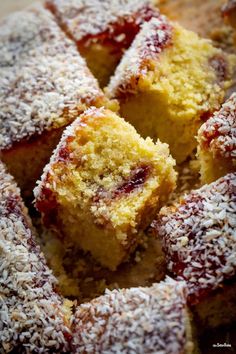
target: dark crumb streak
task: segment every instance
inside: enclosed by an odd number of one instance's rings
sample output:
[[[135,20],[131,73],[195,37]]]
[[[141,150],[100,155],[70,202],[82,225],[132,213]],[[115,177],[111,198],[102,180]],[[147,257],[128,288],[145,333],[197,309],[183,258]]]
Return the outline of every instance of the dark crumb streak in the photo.
[[[107,191],[100,187],[96,195],[93,199],[94,204],[95,203],[99,203],[101,199],[102,200],[108,202],[118,198],[129,194],[143,185],[147,179],[150,174],[151,169],[151,165],[141,165],[133,170],[132,172],[131,170],[131,176],[125,180],[122,184],[112,191],[111,192]]]
[[[132,192],[136,189],[144,184],[150,172],[150,166],[146,165],[144,165],[134,170],[130,178],[128,179],[120,186],[113,192],[113,197],[116,197],[122,194],[128,194]]]

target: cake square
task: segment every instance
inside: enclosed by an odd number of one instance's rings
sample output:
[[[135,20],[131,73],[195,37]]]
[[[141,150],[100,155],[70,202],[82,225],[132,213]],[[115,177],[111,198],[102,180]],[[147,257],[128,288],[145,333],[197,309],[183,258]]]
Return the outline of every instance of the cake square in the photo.
[[[1,53],[0,62],[0,149],[2,157],[12,175],[15,177],[24,195],[31,193],[36,180],[40,177],[43,168],[60,138],[63,128],[71,122],[80,113],[91,105],[100,106],[106,105],[106,100],[95,79],[90,72],[73,42],[68,39],[55,22],[51,13],[39,5],[35,6],[24,11],[12,14],[0,22],[0,49]]]
[[[165,279],[167,280],[149,287],[143,287],[126,289],[122,289],[111,291],[107,290],[105,295],[97,298],[88,303],[83,304],[77,308],[73,320],[73,337],[72,346],[75,353],[135,353],[139,354],[148,353],[191,354],[197,350],[197,344],[194,337],[191,318],[186,302],[186,284],[183,282],[177,282],[169,278]]]
[[[103,88],[108,82],[124,52],[130,45],[144,22],[149,20],[154,16],[158,16],[159,12],[154,5],[154,1],[146,0],[107,0],[103,1],[97,0],[87,0],[86,3],[82,0],[46,0],[46,7],[52,11],[58,22],[68,35],[76,42],[81,55],[85,57],[89,68],[98,80]]]
[[[188,289],[188,302],[194,312],[196,321],[201,324],[200,328],[215,327],[234,322],[236,314],[236,301],[235,297],[236,283],[236,264],[235,260],[236,242],[235,232],[236,220],[236,173],[231,173],[210,184],[192,192],[181,200],[179,204],[169,208],[163,208],[158,219],[154,226],[158,234],[162,239],[168,270],[179,280],[186,281]]]
[[[222,106],[219,111],[215,112],[213,116],[202,125],[198,132],[197,141],[198,139],[198,157],[200,164],[200,170],[202,183],[209,183],[214,181],[230,172],[236,171],[236,95],[234,92],[227,101]]]
[[[39,247],[35,241],[35,237],[31,222],[20,195],[20,191],[16,185],[12,177],[7,173],[4,165],[0,162],[0,280],[0,315],[1,319],[0,332],[0,353],[65,353],[69,351],[69,342],[71,337],[69,317],[70,311],[66,304],[57,292],[57,282],[48,267]]]
[[[156,146],[150,138],[142,139],[131,125],[111,111],[101,108],[94,108],[89,109],[67,128],[50,162],[45,168],[44,173],[38,186],[35,190],[36,204],[37,209],[42,212],[43,220],[46,225],[53,227],[60,233],[64,242],[72,241],[85,251],[89,251],[98,262],[114,271],[121,262],[126,260],[137,245],[142,239],[145,228],[149,225],[157,210],[175,186],[176,174],[173,168],[175,162],[169,154],[168,146],[158,141]]]
[[[233,68],[235,68],[236,60],[235,55],[229,55],[219,49],[214,47],[209,40],[200,38],[197,34],[182,28],[179,24],[169,22],[166,17],[162,16],[151,20],[143,25],[141,30],[123,57],[106,90],[108,97],[119,99],[121,115],[131,123],[143,137],[150,136],[154,139],[158,137],[161,141],[169,144],[171,153],[178,163],[183,162],[193,151],[197,145],[195,137],[200,126],[220,105],[224,101],[225,91],[232,83]]]

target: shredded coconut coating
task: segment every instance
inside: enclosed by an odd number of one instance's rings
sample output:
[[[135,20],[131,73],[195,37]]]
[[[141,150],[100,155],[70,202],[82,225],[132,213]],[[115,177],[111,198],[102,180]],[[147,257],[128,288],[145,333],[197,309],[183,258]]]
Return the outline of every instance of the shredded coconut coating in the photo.
[[[158,13],[158,10],[154,8],[151,1],[147,0],[106,0],[102,1],[98,0],[47,0],[46,4],[55,14],[60,23],[64,25],[71,36],[77,41],[85,41],[90,40],[92,36],[94,41],[96,37],[98,42],[103,39],[99,36],[106,33],[106,37],[113,37],[113,41],[118,43],[123,42],[129,33],[126,33],[125,26],[127,24],[133,24],[133,26],[138,26],[142,23]],[[119,28],[119,35],[115,38],[117,28]]]
[[[57,282],[46,264],[44,257],[40,252],[39,247],[35,244],[26,210],[21,199],[19,190],[16,186],[11,176],[7,174],[3,165],[1,163],[0,168],[0,288],[0,354],[10,353],[13,349],[19,353],[64,353],[68,350],[70,333],[65,321],[62,305],[62,299],[55,291]]]
[[[66,125],[72,121],[85,107],[103,95],[96,80],[92,75],[74,45],[58,27],[49,11],[43,9],[39,4],[24,11],[12,14],[0,23],[0,149],[10,148],[15,141],[20,141],[35,134],[39,134],[46,130]]]
[[[142,354],[147,353],[157,353],[174,354],[190,352],[186,348],[190,349],[191,343],[187,343],[187,332],[186,291],[185,284],[180,282],[176,282],[169,278],[165,281],[148,288],[134,288],[109,291],[107,290],[105,295],[98,298],[89,303],[83,304],[77,309],[74,319],[75,331],[73,342],[75,353],[138,353]]]
[[[236,93],[233,93],[229,99],[223,104],[221,109],[212,116],[207,122],[203,124],[199,130],[198,135],[198,140],[202,149],[206,149],[212,153],[213,157],[218,157],[218,156],[235,161],[235,167],[236,165]]]
[[[178,206],[172,210],[171,209],[163,210],[162,214],[156,224],[156,228],[163,241],[163,246],[169,271],[175,274],[178,280],[185,280],[188,285],[190,302],[197,302],[208,293],[217,288],[225,281],[234,277],[236,272],[236,174],[231,173],[213,183],[202,187],[186,196]]]
[[[166,17],[161,15],[157,18],[153,18],[148,22],[144,23],[141,30],[134,40],[131,46],[124,55],[114,75],[111,79],[107,89],[107,93],[109,97],[119,97],[128,93],[134,93],[138,80],[141,75],[145,75],[152,66],[152,61],[158,58],[159,54],[168,46],[171,45],[172,39],[172,26],[168,21]]]

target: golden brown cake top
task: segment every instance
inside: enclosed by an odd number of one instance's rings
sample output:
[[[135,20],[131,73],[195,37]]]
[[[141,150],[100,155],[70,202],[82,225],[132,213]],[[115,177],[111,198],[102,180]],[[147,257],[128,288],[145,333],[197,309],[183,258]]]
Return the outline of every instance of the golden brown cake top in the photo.
[[[228,159],[236,159],[236,93],[233,93],[229,99],[222,105],[221,109],[212,116],[207,122],[203,124],[199,130],[198,135],[198,140],[202,149],[210,151],[214,157],[222,157]]]
[[[153,18],[148,22],[144,23],[141,30],[134,40],[131,46],[124,55],[114,75],[111,79],[107,89],[108,96],[113,97],[120,97],[125,96],[130,93],[134,92],[137,85],[138,79],[141,75],[145,75],[148,71],[152,69],[152,60],[157,59],[159,55],[164,49],[172,44],[172,26],[165,16],[160,15],[158,18]]]
[[[96,80],[89,71],[84,61],[78,53],[76,48],[55,23],[50,12],[38,5],[25,11],[12,14],[0,23],[0,149],[9,148],[15,142],[54,127],[59,127],[69,123],[83,108],[103,95],[99,88]]]
[[[107,290],[106,294],[96,299],[89,303],[83,304],[77,309],[74,319],[74,333],[73,344],[77,352],[110,353],[118,353],[122,352],[131,353],[152,353],[160,352],[172,354],[185,353],[187,340],[186,319],[186,288],[184,282],[176,282],[167,277],[166,281],[156,284],[149,288],[134,288],[110,291]]]
[[[164,249],[169,270],[177,276],[177,279],[187,281],[191,301],[197,301],[204,296],[210,291],[217,288],[224,280],[231,279],[236,273],[235,255],[236,247],[236,235],[235,231],[236,221],[236,174],[231,173],[224,177],[209,185],[204,186],[198,190],[192,192],[183,199],[180,204],[172,209],[163,210],[158,221],[154,224],[159,234],[163,240]]]
[[[143,22],[149,20],[153,16],[157,16],[159,11],[155,8],[150,0],[107,0],[103,1],[97,0],[47,0],[46,3],[48,7],[56,16],[60,24],[65,27],[69,34],[78,42],[82,41],[85,44],[100,42],[108,44],[114,44],[118,47],[124,48],[128,47]]]
[[[4,166],[0,163],[0,247],[1,251],[0,256],[0,292],[1,296],[0,303],[1,320],[0,333],[1,342],[0,345],[0,352],[9,353],[13,349],[17,348],[21,353],[49,353],[52,347],[54,353],[61,353],[68,350],[68,341],[70,337],[70,333],[65,321],[65,314],[62,309],[62,300],[55,291],[57,284],[56,280],[47,266],[44,258],[39,248],[36,244],[31,229],[30,221],[20,196],[20,192],[15,183],[10,175],[6,173]]]

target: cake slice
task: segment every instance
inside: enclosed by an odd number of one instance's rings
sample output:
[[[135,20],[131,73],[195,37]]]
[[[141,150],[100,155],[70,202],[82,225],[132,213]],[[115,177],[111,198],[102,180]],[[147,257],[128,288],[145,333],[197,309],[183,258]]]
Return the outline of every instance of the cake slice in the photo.
[[[155,227],[163,242],[163,246],[169,271],[179,280],[187,281],[188,291],[188,301],[194,311],[196,319],[200,324],[199,328],[215,327],[235,321],[236,315],[236,299],[235,295],[236,287],[236,261],[235,257],[236,245],[236,174],[231,173],[212,183],[192,192],[183,199],[180,204],[171,208],[163,208]]]
[[[31,223],[25,207],[20,196],[20,192],[13,179],[10,175],[6,173],[5,167],[0,162],[0,339],[0,353],[20,353],[24,354],[37,353],[65,353],[69,351],[69,343],[71,338],[69,317],[71,313],[63,300],[56,292],[57,282],[49,269],[43,256],[35,242]]]
[[[49,226],[56,228],[65,242],[72,241],[86,251],[90,251],[96,260],[111,269],[116,269],[121,262],[125,261],[141,239],[143,231],[150,223],[158,208],[168,196],[175,186],[176,173],[173,168],[175,162],[169,155],[168,146],[158,141],[156,146],[150,138],[143,140],[129,124],[112,112],[103,108],[98,109],[94,107],[89,109],[67,128],[50,162],[46,167],[38,186],[35,190],[36,204],[37,209],[42,212],[44,223]]]
[[[154,6],[150,0],[107,0],[103,1],[95,0],[87,0],[86,3],[82,0],[47,0],[46,5],[52,12],[55,16],[58,22],[65,31],[77,44],[79,51],[85,58],[89,67],[103,88],[108,82],[110,77],[113,73],[125,50],[129,47],[140,28],[143,22],[147,21],[154,16],[159,16],[159,11]]]
[[[236,171],[236,95],[234,92],[229,99],[222,105],[221,109],[214,114],[207,122],[202,125],[198,132],[198,140],[199,144],[198,149],[198,156],[201,168],[201,179],[203,183],[209,183],[230,172]]]
[[[156,284],[149,288],[134,288],[110,291],[107,291],[105,295],[95,299],[92,302],[84,304],[77,308],[73,322],[73,353],[122,353],[126,354],[130,353],[145,354],[155,353],[172,354],[188,354],[193,353],[197,346],[194,340],[191,325],[191,320],[186,303],[186,287],[184,283],[172,281],[169,277],[166,281]]]
[[[213,47],[209,40],[202,39],[196,34],[183,28],[178,24],[169,22],[166,17],[153,18],[143,25],[141,30],[119,64],[114,75],[111,79],[106,91],[109,98],[119,99],[121,110],[121,115],[136,127],[138,132],[144,137],[151,136],[169,144],[171,153],[178,163],[184,161],[192,152],[197,144],[195,137],[200,126],[219,106],[223,102],[226,89],[230,87],[232,74],[236,63],[236,56],[228,55],[219,49]]]
[[[64,127],[70,123],[81,112],[91,105],[100,106],[106,105],[107,101],[100,89],[96,80],[92,75],[81,57],[72,41],[68,39],[55,22],[52,15],[39,4],[27,10],[15,13],[0,22],[0,151],[3,159],[11,173],[16,179],[24,195],[31,193],[36,181],[40,176],[43,168],[48,161],[53,149],[57,145]]]

